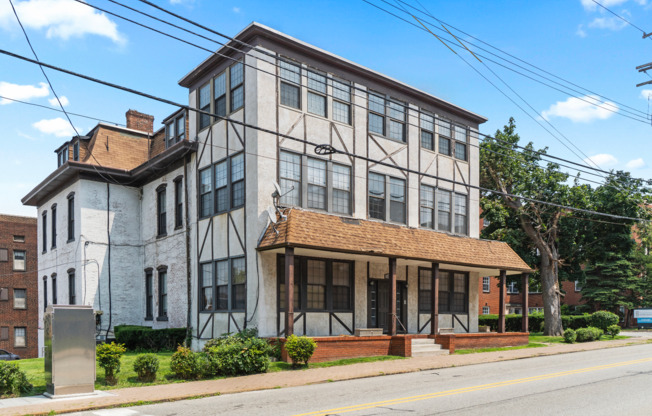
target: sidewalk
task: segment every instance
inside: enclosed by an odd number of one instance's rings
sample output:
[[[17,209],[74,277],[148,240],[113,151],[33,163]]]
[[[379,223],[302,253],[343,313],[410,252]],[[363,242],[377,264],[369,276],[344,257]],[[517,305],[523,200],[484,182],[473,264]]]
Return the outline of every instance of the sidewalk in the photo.
[[[458,355],[448,355],[428,357],[419,357],[390,361],[355,364],[343,366],[261,374],[223,379],[130,388],[103,391],[100,396],[81,398],[52,400],[37,396],[26,398],[8,399],[0,400],[0,415],[48,414],[50,412],[62,413],[112,407],[139,402],[159,402],[180,400],[200,396],[206,396],[276,388],[284,388],[319,383],[444,368],[526,358],[633,345],[644,344],[650,339],[647,333],[627,333],[635,338],[579,344],[557,344],[547,347]]]

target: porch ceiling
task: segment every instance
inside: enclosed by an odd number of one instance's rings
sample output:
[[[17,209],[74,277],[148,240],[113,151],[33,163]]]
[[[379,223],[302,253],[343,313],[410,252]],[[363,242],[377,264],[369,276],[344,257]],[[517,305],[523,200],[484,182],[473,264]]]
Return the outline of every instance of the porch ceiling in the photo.
[[[384,261],[379,258],[397,257],[400,264],[429,266],[433,262],[439,263],[442,268],[479,272],[485,275],[496,275],[499,270],[507,270],[509,274],[532,271],[528,266],[507,244],[502,242],[454,236],[429,230],[417,229],[380,222],[347,218],[326,214],[296,209],[286,209],[287,219],[268,227],[259,245],[258,250],[268,250],[294,247],[306,252],[305,254],[331,258],[327,253],[339,253],[338,258],[348,255],[353,259],[367,257],[369,261]]]

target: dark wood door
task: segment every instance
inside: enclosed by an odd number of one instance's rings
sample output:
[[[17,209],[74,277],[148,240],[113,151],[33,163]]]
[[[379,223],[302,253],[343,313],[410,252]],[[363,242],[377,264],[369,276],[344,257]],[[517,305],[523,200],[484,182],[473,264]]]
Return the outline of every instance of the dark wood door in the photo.
[[[390,282],[387,280],[373,280],[369,282],[368,291],[368,327],[373,328],[382,328],[385,333],[389,331],[390,315]],[[405,332],[403,327],[407,328],[407,287],[405,282],[397,282],[397,289],[396,304],[397,316],[400,322],[397,322],[397,332],[401,334]]]

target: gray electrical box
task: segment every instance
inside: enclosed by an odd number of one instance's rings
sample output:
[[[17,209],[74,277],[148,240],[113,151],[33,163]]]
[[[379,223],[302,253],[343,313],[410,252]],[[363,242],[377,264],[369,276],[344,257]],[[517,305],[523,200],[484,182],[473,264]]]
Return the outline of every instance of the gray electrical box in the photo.
[[[52,305],[47,308],[44,318],[45,342],[45,376],[47,393],[51,396],[92,393],[94,392],[96,351],[95,346],[95,321],[92,306],[64,305]]]

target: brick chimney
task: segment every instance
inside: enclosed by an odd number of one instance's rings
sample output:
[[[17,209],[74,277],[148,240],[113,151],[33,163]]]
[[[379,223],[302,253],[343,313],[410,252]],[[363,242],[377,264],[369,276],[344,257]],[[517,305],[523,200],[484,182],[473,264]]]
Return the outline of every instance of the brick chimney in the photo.
[[[153,126],[154,116],[146,114],[131,109],[126,112],[126,128],[137,130],[151,134],[153,133]]]

